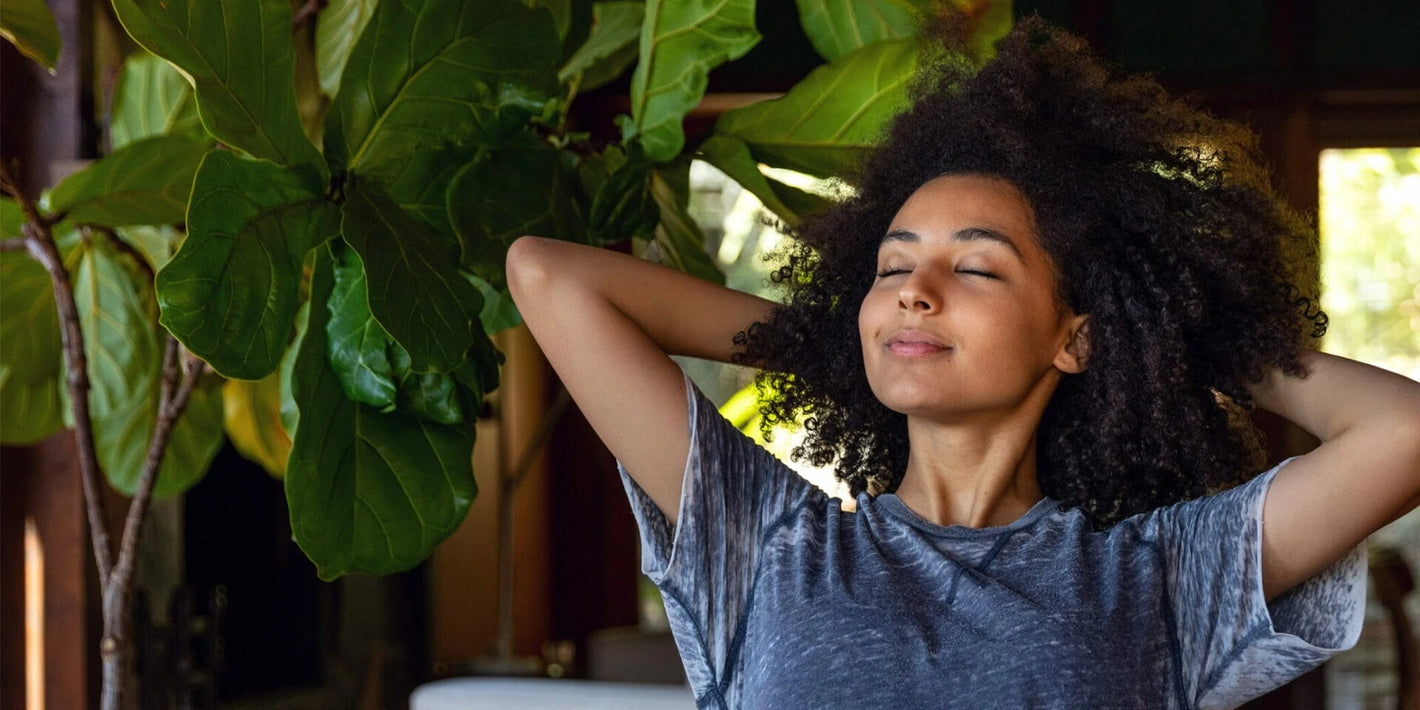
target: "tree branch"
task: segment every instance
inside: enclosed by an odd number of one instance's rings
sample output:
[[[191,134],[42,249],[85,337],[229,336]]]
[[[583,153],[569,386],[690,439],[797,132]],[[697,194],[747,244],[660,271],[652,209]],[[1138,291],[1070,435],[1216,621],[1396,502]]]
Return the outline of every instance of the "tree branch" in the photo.
[[[27,251],[27,241],[22,237],[12,237],[8,238],[0,239],[0,252],[23,251]]]
[[[293,30],[299,28],[306,23],[312,20],[320,10],[322,10],[327,4],[327,0],[308,0],[293,14],[292,25]]]
[[[82,230],[98,232],[104,234],[115,249],[127,255],[134,260],[139,268],[144,274],[150,284],[155,282],[155,270],[145,255],[131,244],[119,236],[114,230],[103,226],[86,224],[81,226]]]
[[[193,356],[187,363],[181,363],[180,346],[175,338],[169,334],[165,350],[160,385],[158,417],[139,482],[129,507],[121,540],[118,560],[111,580],[112,594],[105,588],[105,605],[114,604],[116,612],[126,607],[129,583],[134,570],[138,540],[172,430],[187,404],[196,385],[205,372],[205,363]],[[123,638],[123,634],[112,634],[117,638]]]
[[[515,467],[509,474],[504,481],[510,492],[518,488],[529,472],[535,457],[550,436],[554,427],[561,418],[571,403],[571,396],[565,387],[560,387],[558,392],[535,433],[525,447]]]
[[[81,479],[94,554],[101,584],[106,585],[113,570],[113,557],[99,480],[101,476],[95,449],[89,406],[90,381],[87,372],[87,359],[72,285],[51,232],[55,218],[45,219],[40,215],[34,202],[21,191],[4,166],[0,164],[0,189],[15,197],[28,221],[22,226],[23,240],[29,255],[42,265],[50,275],[56,300],[67,367],[67,383],[75,420],[75,438],[79,456]]]
[[[25,216],[27,221],[47,228],[53,225],[57,220],[53,218],[47,219],[40,215],[34,201],[27,197],[20,188],[4,165],[0,163],[0,190],[10,195],[16,200]]]

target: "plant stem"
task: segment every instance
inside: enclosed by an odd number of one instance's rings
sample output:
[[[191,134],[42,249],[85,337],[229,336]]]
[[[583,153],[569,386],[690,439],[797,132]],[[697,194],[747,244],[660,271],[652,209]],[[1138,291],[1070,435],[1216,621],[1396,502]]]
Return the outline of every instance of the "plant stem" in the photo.
[[[74,434],[79,458],[81,480],[93,549],[102,592],[105,633],[100,645],[103,668],[101,707],[105,710],[119,710],[124,686],[122,669],[125,656],[122,646],[110,632],[113,571],[112,550],[109,538],[106,513],[99,485],[100,472],[94,442],[89,406],[90,384],[83,336],[72,284],[52,235],[53,220],[41,217],[35,205],[17,186],[4,167],[0,165],[0,187],[16,199],[27,218],[21,229],[28,254],[46,269],[52,282],[61,329],[61,338],[66,360],[67,382],[75,424]]]
[[[326,0],[308,0],[293,14],[292,25],[293,29],[298,28],[308,22],[318,14],[327,4]]]
[[[137,547],[163,457],[173,428],[204,371],[205,364],[193,357],[185,366],[180,363],[180,346],[170,334],[165,349],[160,389],[158,418],[138,485],[128,509],[117,563],[103,593],[104,636],[100,646],[103,663],[103,708],[119,708],[121,681],[125,674],[129,647],[127,628],[133,575],[136,567]]]
[[[101,587],[107,585],[113,566],[104,505],[99,486],[99,471],[89,412],[89,382],[84,342],[71,282],[52,236],[53,219],[41,217],[33,201],[19,189],[8,171],[0,164],[0,187],[17,201],[28,221],[21,228],[26,251],[49,272],[55,295],[67,368],[66,380],[75,417],[75,438],[79,456],[81,480],[93,549]]]
[[[501,661],[511,660],[513,653],[513,558],[512,554],[513,512],[513,501],[516,491],[527,475],[537,454],[550,436],[556,423],[561,419],[571,402],[570,393],[562,387],[540,423],[539,427],[524,449],[514,469],[499,479],[498,541],[499,594],[498,599],[498,624],[494,655]]]
[[[143,273],[148,282],[155,282],[155,271],[153,266],[145,255],[131,244],[123,239],[112,229],[103,226],[86,224],[81,226],[81,230],[103,233],[108,239],[110,244],[118,251],[129,256]]]
[[[127,512],[118,558],[114,563],[99,480],[101,475],[95,448],[89,402],[90,387],[84,341],[72,285],[52,233],[52,226],[64,216],[41,216],[34,202],[21,192],[4,167],[0,164],[0,189],[15,197],[27,219],[20,239],[5,239],[0,244],[4,251],[17,250],[16,241],[48,271],[54,289],[67,368],[67,380],[74,416],[82,486],[102,595],[103,635],[100,644],[102,679],[100,706],[104,710],[119,710],[122,706],[131,651],[127,627],[138,544],[162,460],[173,429],[207,365],[193,356],[184,367],[178,342],[169,334],[164,354],[158,416],[139,482]],[[141,255],[104,228],[118,247],[133,256],[151,279],[153,269]]]

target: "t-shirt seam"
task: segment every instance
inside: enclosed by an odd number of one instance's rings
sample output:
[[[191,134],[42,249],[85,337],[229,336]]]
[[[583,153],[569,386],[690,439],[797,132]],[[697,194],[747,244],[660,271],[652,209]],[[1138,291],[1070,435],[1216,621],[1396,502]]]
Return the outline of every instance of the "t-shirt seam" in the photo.
[[[717,688],[712,687],[703,694],[695,698],[697,709],[710,707],[709,703],[716,700],[718,708],[727,708],[728,704],[725,701],[723,696]]]
[[[991,549],[974,568],[976,572],[984,572],[989,565],[1004,547],[1009,540],[1013,538],[1016,534],[1022,532],[1023,529],[1009,531],[1000,537]]]
[[[1048,499],[1053,507],[1043,506],[1038,509],[1034,506],[1022,518],[1002,526],[998,526],[1006,529],[983,533],[983,529],[958,526],[939,526],[922,518],[904,504],[899,498],[892,503],[879,503],[877,507],[883,510],[886,516],[939,540],[983,540],[992,537],[1007,537],[1032,528],[1051,516],[1059,513],[1061,509],[1059,501]],[[952,530],[951,527],[962,527],[962,530]],[[1024,519],[1034,515],[1029,521]]]
[[[1256,639],[1268,635],[1269,631],[1270,621],[1264,621],[1254,624],[1252,629],[1248,632],[1212,671],[1201,687],[1198,696],[1199,700],[1206,696],[1219,682],[1228,668],[1235,663]]]
[[[764,565],[767,557],[764,553],[769,539],[772,535],[788,525],[799,513],[803,505],[790,507],[770,524],[761,535],[758,545],[758,554],[752,582],[737,622],[736,631],[727,654],[724,672],[716,684],[722,694],[727,690],[738,661],[738,657],[747,633],[748,620],[761,579]],[[798,497],[802,499],[805,495],[801,493]],[[791,475],[796,475],[790,470]]]
[[[1208,675],[1201,686],[1198,695],[1200,701],[1218,684],[1224,673],[1256,639],[1269,634],[1272,623],[1269,612],[1267,617],[1254,623],[1247,633],[1240,639],[1223,659]],[[1252,520],[1256,519],[1257,551],[1257,569],[1261,569],[1261,534],[1263,506],[1275,476],[1280,467],[1291,460],[1290,458],[1273,468],[1249,479],[1232,490],[1263,479],[1272,473],[1273,479],[1264,481],[1258,485],[1260,491],[1248,491],[1250,497],[1245,500],[1246,505],[1242,506],[1249,516],[1243,534],[1244,540],[1252,528]],[[1246,569],[1241,574],[1241,583],[1244,593],[1248,590],[1251,576],[1250,571]],[[1253,560],[1249,559],[1244,561],[1245,566]],[[1251,553],[1250,549],[1244,553]]]
[[[712,693],[719,698],[722,707],[725,705],[714,663],[710,657],[710,648],[707,642],[705,633],[676,588],[670,584],[662,586],[663,600],[668,599],[676,604],[684,617],[688,620],[688,624],[695,633],[697,643],[705,655],[705,660],[704,664],[710,672],[711,680],[707,691],[697,698],[697,706],[701,705],[700,697],[707,697]]]
[[[1162,608],[1160,614],[1165,624],[1173,679],[1174,692],[1180,708],[1191,708],[1197,705],[1189,701],[1183,673],[1182,652],[1182,645],[1174,612],[1174,599],[1168,584],[1168,566],[1163,545],[1136,532],[1139,544],[1148,546],[1153,549],[1158,563],[1162,581],[1160,599]]]

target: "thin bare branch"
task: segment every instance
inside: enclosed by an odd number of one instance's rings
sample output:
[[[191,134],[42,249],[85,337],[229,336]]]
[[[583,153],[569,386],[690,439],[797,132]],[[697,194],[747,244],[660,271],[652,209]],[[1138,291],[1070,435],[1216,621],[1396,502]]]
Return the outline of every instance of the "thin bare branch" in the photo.
[[[158,417],[140,478],[128,511],[113,580],[115,584],[127,581],[133,571],[139,534],[149,506],[156,480],[172,431],[203,371],[200,365],[184,368],[180,356],[180,347],[176,339],[169,334],[165,350],[160,385]]]
[[[565,387],[560,387],[558,392],[535,433],[524,449],[514,469],[509,474],[505,481],[511,490],[516,490],[527,475],[537,454],[551,434],[554,427],[564,414],[571,402],[571,396]]]
[[[81,225],[82,230],[101,233],[107,236],[111,244],[119,251],[129,256],[144,273],[149,283],[155,282],[155,272],[153,266],[149,261],[146,256],[131,244],[122,238],[113,230],[107,227],[96,225]]]
[[[160,383],[158,417],[140,478],[127,512],[117,563],[103,594],[105,628],[104,644],[115,649],[123,647],[127,639],[127,611],[131,594],[131,581],[136,567],[138,543],[163,459],[175,424],[186,406],[196,385],[206,372],[205,363],[193,356],[184,364],[178,341],[169,334],[166,345]]]
[[[33,200],[23,193],[4,165],[0,163],[0,189],[14,197],[28,220],[22,227],[22,239],[29,254],[46,269],[52,282],[61,329],[61,337],[66,360],[67,382],[75,423],[74,435],[79,458],[81,479],[95,560],[101,583],[106,584],[113,570],[113,556],[100,484],[101,473],[96,454],[89,405],[90,384],[83,336],[72,284],[51,232],[54,218],[46,220],[40,214]]]
[[[39,213],[35,204],[28,196],[24,194],[4,164],[0,162],[0,190],[14,198],[18,203],[29,222],[46,226],[50,225]]]
[[[23,251],[28,249],[26,240],[22,237],[12,237],[8,238],[0,239],[0,252]]]
[[[301,27],[306,23],[312,20],[327,4],[327,0],[308,0],[293,14],[292,25],[293,30]]]

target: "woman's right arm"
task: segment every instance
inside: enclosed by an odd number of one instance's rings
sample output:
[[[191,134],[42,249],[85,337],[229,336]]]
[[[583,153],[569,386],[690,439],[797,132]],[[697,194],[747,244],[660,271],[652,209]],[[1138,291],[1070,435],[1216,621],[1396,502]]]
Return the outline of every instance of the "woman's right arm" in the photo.
[[[755,322],[767,320],[775,303],[629,256],[603,249],[537,237],[522,237],[509,248],[506,265],[510,292],[534,337],[594,430],[671,523],[675,522],[679,507],[682,478],[690,444],[686,393],[681,370],[667,355],[683,355],[728,362],[735,349],[732,338]]]

